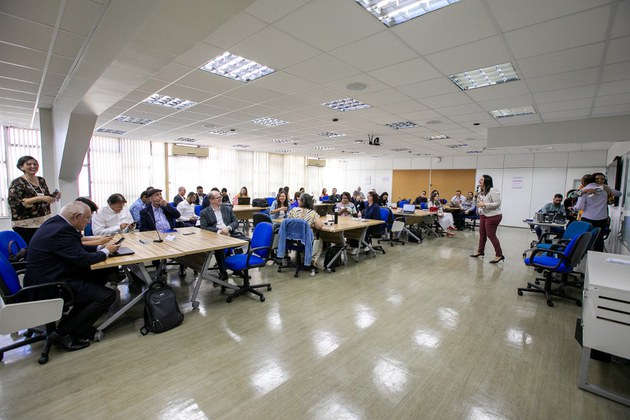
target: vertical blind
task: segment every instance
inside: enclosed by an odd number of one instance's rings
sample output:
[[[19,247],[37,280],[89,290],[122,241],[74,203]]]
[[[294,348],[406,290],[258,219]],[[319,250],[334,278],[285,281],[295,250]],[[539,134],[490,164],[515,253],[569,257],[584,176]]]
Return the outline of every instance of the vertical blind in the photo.
[[[170,145],[144,140],[95,136],[91,140],[89,149],[79,179],[81,195],[89,196],[100,206],[106,205],[107,198],[114,193],[122,193],[130,204],[138,198],[140,193],[150,186],[165,190],[167,186],[166,174],[168,169],[168,198],[164,190],[165,199],[171,201],[179,186],[183,186],[189,191],[193,191],[200,184],[207,193],[212,187],[227,188],[230,196],[236,195],[242,186],[246,186],[251,197],[275,196],[279,187],[289,186],[291,197],[301,186],[318,197],[323,185],[327,188],[337,187],[340,192],[345,188],[345,161],[329,159],[325,168],[305,166],[305,157],[214,148],[209,148],[209,156],[204,158],[189,156],[171,156]],[[12,127],[0,127],[0,169],[4,175],[0,180],[0,217],[7,217],[9,213],[7,199],[9,182],[22,174],[15,166],[18,158],[24,155],[30,155],[41,161],[41,143],[39,131]],[[56,184],[55,180],[47,180],[49,185]]]

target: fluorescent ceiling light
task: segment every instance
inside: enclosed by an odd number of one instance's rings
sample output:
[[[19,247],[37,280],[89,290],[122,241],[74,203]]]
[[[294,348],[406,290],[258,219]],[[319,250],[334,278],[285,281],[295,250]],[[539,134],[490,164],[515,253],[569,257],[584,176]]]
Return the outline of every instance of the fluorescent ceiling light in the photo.
[[[385,124],[385,125],[395,130],[404,129],[417,127],[417,124],[414,123],[409,121],[402,121],[404,122],[400,122]]]
[[[517,116],[534,114],[536,113],[532,105],[520,107],[515,108],[511,108],[499,109],[490,111],[490,115],[496,119],[501,118]]]
[[[239,148],[243,149],[251,147],[252,146],[240,144],[236,144],[231,147],[238,148]]]
[[[435,140],[438,140],[449,139],[450,137],[446,135],[435,135],[426,137],[424,138],[431,141]]]
[[[286,150],[278,150],[277,153],[292,153],[292,150],[284,149]]]
[[[395,148],[393,149],[389,149],[396,152],[410,151],[409,150],[411,149],[405,148]]]
[[[466,151],[466,153],[473,154],[479,154],[484,152],[477,150],[468,150],[470,151]]]
[[[519,77],[516,72],[511,63],[503,63],[480,69],[468,71],[462,73],[450,75],[449,79],[457,85],[461,90],[468,90],[519,80]]]
[[[463,144],[458,144],[448,145],[449,148],[465,148],[470,147],[469,144],[467,144],[461,143]]]
[[[230,53],[227,51],[222,54],[214,58],[199,69],[208,72],[229,78],[241,82],[246,83],[267,75],[273,73],[275,70],[250,60]]]
[[[165,107],[180,110],[196,105],[196,102],[195,102],[174,97],[166,96],[157,94],[153,94],[143,102],[152,105],[164,106]]]
[[[270,127],[286,124],[289,122],[281,120],[267,117],[263,118],[261,118],[249,121],[252,123]]]
[[[335,132],[323,132],[318,134],[321,136],[322,136],[330,138],[345,136],[346,136],[346,134]]]
[[[334,147],[326,146],[315,146],[314,149],[319,150],[326,151],[330,150],[334,150]]]
[[[371,107],[369,105],[361,102],[355,99],[351,98],[343,98],[345,99],[336,100],[322,104],[322,106],[341,112],[352,111]]]
[[[209,134],[214,135],[227,136],[234,135],[237,133],[234,131],[217,129],[213,129],[213,130],[208,131]]]
[[[359,4],[383,23],[389,27],[399,24],[414,18],[450,5],[458,2],[460,0],[355,0]]]
[[[181,137],[174,140],[177,142],[181,142],[192,143],[197,141],[197,139],[184,137]]]
[[[100,128],[95,131],[99,133],[104,133],[120,135],[121,135],[127,132],[126,131],[114,129]]]
[[[130,123],[144,125],[153,122],[153,120],[137,117],[122,115],[120,115],[115,118],[117,121]]]
[[[272,142],[280,144],[283,143],[288,143],[293,141],[289,139],[271,139]]]

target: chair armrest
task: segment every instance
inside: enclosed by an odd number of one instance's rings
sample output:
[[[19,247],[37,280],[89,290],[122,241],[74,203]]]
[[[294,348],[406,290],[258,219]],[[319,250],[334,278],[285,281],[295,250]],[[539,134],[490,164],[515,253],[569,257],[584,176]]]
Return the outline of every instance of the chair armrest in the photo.
[[[25,294],[27,292],[38,290],[53,288],[57,290],[63,289],[69,296],[68,300],[64,299],[65,304],[69,306],[74,304],[74,294],[72,290],[66,283],[62,282],[55,282],[51,283],[48,283],[24,287],[17,292],[12,295],[6,296],[3,298],[8,301],[14,301],[18,297]],[[43,299],[38,299],[34,301],[42,300]]]
[[[545,249],[535,249],[532,253],[530,259],[531,266],[552,270],[557,268],[561,265],[564,260],[564,256],[563,252],[557,250]],[[535,256],[542,253],[559,255],[561,258],[557,258],[558,262],[555,266],[548,266],[540,264],[534,262]]]
[[[250,248],[247,253],[246,266],[250,267],[249,263],[250,257],[256,252],[254,251],[266,249],[268,250],[267,257],[263,259],[266,261],[269,259],[269,255],[271,254],[272,248],[271,246],[262,246],[264,247],[260,247]]]

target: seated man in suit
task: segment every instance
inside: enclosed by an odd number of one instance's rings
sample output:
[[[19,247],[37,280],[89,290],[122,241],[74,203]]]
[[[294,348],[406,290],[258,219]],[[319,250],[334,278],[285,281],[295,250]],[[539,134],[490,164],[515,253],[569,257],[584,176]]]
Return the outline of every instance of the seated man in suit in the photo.
[[[146,206],[140,213],[141,217],[140,228],[141,231],[148,231],[159,230],[161,233],[175,228],[176,219],[181,216],[178,210],[170,206],[163,198],[161,194],[162,190],[156,189],[146,191],[150,201],[150,205]]]
[[[49,219],[37,230],[30,243],[24,285],[27,286],[57,282],[65,282],[74,291],[75,301],[70,313],[61,320],[57,330],[51,334],[51,341],[67,351],[79,350],[88,346],[89,342],[83,340],[93,337],[96,330],[93,325],[116,299],[116,292],[104,285],[112,275],[116,276],[116,269],[90,270],[91,265],[106,260],[109,255],[117,251],[120,245],[110,242],[104,245],[94,246],[82,245],[81,233],[91,218],[90,208],[84,203],[76,201],[62,207],[60,214]],[[38,294],[36,298],[49,298],[42,294]]]
[[[238,228],[238,221],[230,206],[222,206],[222,197],[219,191],[212,190],[209,195],[210,206],[202,210],[200,214],[200,224],[202,229],[208,230],[222,235],[239,236],[243,236],[235,230]],[[214,253],[220,273],[219,278],[227,281],[228,277],[224,264],[225,256],[224,252],[219,251]]]
[[[186,196],[186,188],[182,186],[181,185],[178,189],[178,193],[173,199],[173,204],[176,206],[181,202],[185,200]]]
[[[207,194],[205,194],[203,190],[203,186],[197,186],[196,191],[197,191],[196,196],[195,204],[198,205],[202,205],[202,204],[204,200],[207,196]]]

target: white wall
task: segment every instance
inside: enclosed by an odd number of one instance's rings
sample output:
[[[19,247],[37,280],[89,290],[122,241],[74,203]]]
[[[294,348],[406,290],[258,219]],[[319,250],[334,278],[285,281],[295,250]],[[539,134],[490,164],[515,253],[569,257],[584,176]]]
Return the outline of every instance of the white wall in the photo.
[[[501,155],[490,155],[454,157],[445,157],[439,162],[432,158],[375,159],[349,160],[347,164],[346,185],[351,193],[359,184],[365,192],[375,187],[379,193],[385,191],[391,193],[393,169],[477,169],[477,177],[484,174],[492,176],[496,187],[500,189],[503,197],[502,209],[504,216],[502,224],[506,226],[524,227],[522,220],[531,216],[546,203],[550,202],[556,193],[565,194],[585,174],[604,170],[608,161],[608,150],[599,151],[540,153]]]

